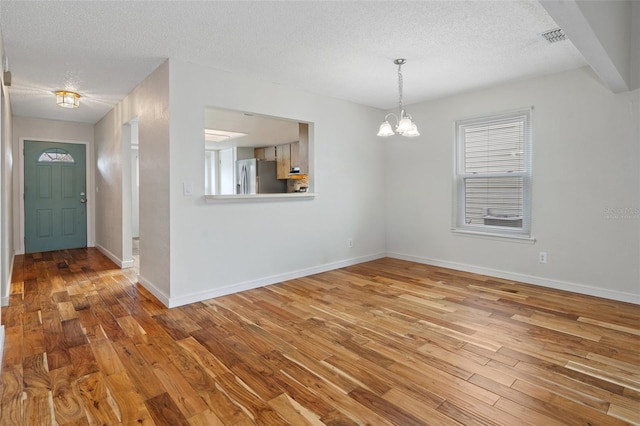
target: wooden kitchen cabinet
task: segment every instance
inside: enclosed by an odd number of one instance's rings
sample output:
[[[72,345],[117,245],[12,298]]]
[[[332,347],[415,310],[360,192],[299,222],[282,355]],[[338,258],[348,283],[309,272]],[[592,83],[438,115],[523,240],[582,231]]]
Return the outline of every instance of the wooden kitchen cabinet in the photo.
[[[306,123],[299,123],[299,141],[297,145],[298,164],[294,164],[294,166],[298,166],[300,169],[300,173],[305,175],[309,174],[309,125]]]
[[[282,145],[276,146],[277,174],[277,179],[288,179],[291,168],[291,144]]]
[[[275,145],[270,147],[265,147],[255,148],[254,151],[255,158],[259,160],[271,161],[275,161],[277,160],[276,155],[276,149]]]
[[[309,133],[308,124],[304,123],[299,123],[299,141],[284,145],[277,146],[278,175],[278,179],[288,179],[292,167],[299,167],[299,175],[308,175],[309,171]]]
[[[299,167],[299,175],[308,175],[309,171],[309,125],[305,123],[299,123],[299,141],[281,145],[255,148],[254,153],[255,157],[260,160],[277,161],[277,179],[290,179],[291,167]]]
[[[265,160],[268,161],[275,161],[277,160],[276,153],[276,147],[274,146],[270,146],[272,147],[265,147]]]
[[[299,142],[295,142],[290,144],[290,166],[293,167],[300,167],[299,148]]]

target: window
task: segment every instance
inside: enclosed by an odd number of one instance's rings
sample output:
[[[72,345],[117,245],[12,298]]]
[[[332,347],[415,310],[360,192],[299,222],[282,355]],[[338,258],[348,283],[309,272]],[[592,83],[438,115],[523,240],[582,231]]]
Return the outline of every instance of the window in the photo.
[[[528,109],[509,113],[456,121],[457,148],[456,153],[456,189],[455,230],[520,237],[528,237],[530,233],[531,161],[531,113]]]
[[[41,163],[50,162],[61,163],[59,162],[68,163],[75,163],[73,156],[63,149],[53,148],[44,151],[38,158],[37,162]]]

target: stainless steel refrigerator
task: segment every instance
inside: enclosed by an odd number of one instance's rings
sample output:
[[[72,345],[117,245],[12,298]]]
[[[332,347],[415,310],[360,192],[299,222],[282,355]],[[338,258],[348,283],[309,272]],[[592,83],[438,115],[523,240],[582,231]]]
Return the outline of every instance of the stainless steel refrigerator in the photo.
[[[276,161],[266,161],[254,159],[236,160],[236,184],[236,194],[285,193],[287,192],[286,180],[277,180],[277,165]]]

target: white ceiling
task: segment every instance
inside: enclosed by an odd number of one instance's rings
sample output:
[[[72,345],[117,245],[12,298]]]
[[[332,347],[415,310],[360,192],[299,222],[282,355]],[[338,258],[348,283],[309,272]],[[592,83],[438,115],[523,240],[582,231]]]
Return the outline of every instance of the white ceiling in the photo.
[[[549,44],[538,35],[557,26],[537,1],[296,1],[171,1],[155,2],[133,1],[19,1],[1,0],[0,5],[0,22],[13,83],[10,91],[13,113],[17,115],[95,123],[152,71],[167,58],[174,58],[383,109],[397,106],[397,76],[393,58],[404,57],[409,61],[403,68],[406,105],[502,82],[557,72],[586,65],[584,59],[570,41]],[[78,91],[82,96],[80,109],[72,110],[55,107],[52,91],[65,88]]]

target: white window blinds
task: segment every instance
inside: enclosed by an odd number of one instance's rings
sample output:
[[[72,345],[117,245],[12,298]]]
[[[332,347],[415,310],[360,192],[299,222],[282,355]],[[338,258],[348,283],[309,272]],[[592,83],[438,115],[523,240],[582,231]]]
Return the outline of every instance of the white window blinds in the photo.
[[[511,113],[459,121],[456,123],[457,139],[457,162],[456,175],[457,185],[456,228],[492,233],[528,234],[530,226],[531,138],[530,109]]]

